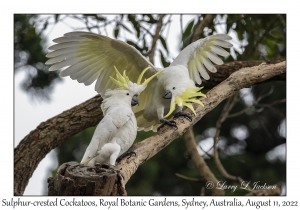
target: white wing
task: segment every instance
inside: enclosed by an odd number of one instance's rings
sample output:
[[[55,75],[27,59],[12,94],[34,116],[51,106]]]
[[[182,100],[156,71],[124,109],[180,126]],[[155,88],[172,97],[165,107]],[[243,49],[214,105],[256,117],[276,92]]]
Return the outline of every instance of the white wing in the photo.
[[[135,82],[140,74],[146,67],[150,66],[152,68],[146,72],[144,78],[148,78],[157,72],[157,71],[153,65],[133,47],[122,41],[109,38],[109,37],[88,32],[70,32],[59,38],[52,40],[58,44],[56,44],[48,48],[53,51],[46,55],[50,59],[45,63],[48,65],[52,65],[49,69],[50,72],[64,67],[68,67],[59,74],[62,76],[68,76],[77,81],[86,85],[90,85],[96,80],[95,90],[103,96],[103,95],[107,89],[114,89],[118,87],[109,78],[110,76],[115,77],[115,71],[114,66],[116,66],[119,71],[125,70],[131,81]],[[144,109],[149,102],[153,90],[148,87],[139,95],[140,105],[133,108],[134,112],[136,112]],[[155,77],[151,83],[154,83],[158,80]]]
[[[132,110],[128,111],[128,110],[121,107],[120,107],[116,109],[113,109],[101,120],[96,129],[93,136],[91,141],[81,161],[81,163],[83,163],[92,157],[94,157],[99,150],[107,143],[111,141],[112,139],[123,125],[126,124],[132,115]]]
[[[233,45],[225,40],[233,39],[229,35],[223,34],[215,34],[217,35],[212,35],[194,42],[184,48],[171,64],[170,66],[183,65],[188,68],[190,77],[196,83],[201,84],[201,79],[199,75],[206,80],[210,78],[206,70],[207,68],[210,72],[214,73],[217,71],[213,64],[214,63],[220,65],[224,62],[216,55],[227,56],[230,54],[221,47],[228,48],[232,47]]]
[[[57,70],[69,66],[69,67],[62,71],[60,75],[63,76],[68,76],[77,81],[86,85],[90,85],[96,80],[95,90],[101,94],[101,95],[105,93],[106,89],[115,89],[116,85],[109,79],[109,76],[115,76],[114,65],[121,71],[126,70],[127,74],[132,81],[136,81],[142,70],[149,66],[152,68],[146,72],[146,77],[153,75],[156,71],[155,67],[133,47],[122,41],[109,38],[109,37],[88,32],[70,32],[59,38],[52,40],[57,43],[59,43],[49,47],[49,50],[55,50],[46,55],[50,59],[45,63],[48,65],[52,65],[49,69],[49,71]]]

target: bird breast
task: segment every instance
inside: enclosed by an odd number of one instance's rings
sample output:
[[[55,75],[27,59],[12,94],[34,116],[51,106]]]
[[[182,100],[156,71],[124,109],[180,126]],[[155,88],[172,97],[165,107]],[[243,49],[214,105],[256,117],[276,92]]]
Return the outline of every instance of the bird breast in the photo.
[[[132,114],[130,118],[118,131],[115,137],[117,137],[117,144],[119,144],[121,148],[120,154],[124,153],[126,151],[130,148],[134,141],[136,137],[137,133],[137,123],[133,113]]]

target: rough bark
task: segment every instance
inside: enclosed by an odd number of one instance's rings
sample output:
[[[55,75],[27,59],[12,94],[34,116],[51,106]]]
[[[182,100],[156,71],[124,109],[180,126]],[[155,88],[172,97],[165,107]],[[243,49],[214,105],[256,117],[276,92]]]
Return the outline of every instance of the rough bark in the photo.
[[[72,136],[89,127],[97,125],[103,117],[100,107],[102,100],[102,98],[98,95],[89,100],[66,111],[40,124],[36,129],[32,131],[26,136],[24,138],[14,150],[14,195],[23,195],[25,188],[27,185],[29,180],[40,161],[53,149],[61,145],[64,140]],[[233,72],[238,70],[241,66],[246,67],[260,64],[264,61],[255,61],[251,62],[247,61],[237,61],[228,63],[218,67],[219,72],[218,76],[210,78],[213,85],[208,85],[208,83],[203,83],[206,89],[212,87],[224,80]],[[258,80],[248,85],[249,86],[257,82],[272,80],[272,76],[262,80]],[[285,70],[283,73],[276,75],[280,80],[284,80],[281,75],[285,76]],[[178,137],[181,133],[176,133],[172,138]],[[271,62],[277,63],[281,60],[276,60]],[[245,75],[239,75],[244,79]],[[214,92],[217,96],[219,93]]]
[[[53,196],[108,196],[116,196],[127,195],[126,191],[124,187],[122,178],[118,170],[111,166],[104,164],[98,164],[94,167],[82,166],[84,165],[74,162],[69,162],[61,165],[58,170],[56,175],[53,179],[52,177],[48,178],[48,195]]]

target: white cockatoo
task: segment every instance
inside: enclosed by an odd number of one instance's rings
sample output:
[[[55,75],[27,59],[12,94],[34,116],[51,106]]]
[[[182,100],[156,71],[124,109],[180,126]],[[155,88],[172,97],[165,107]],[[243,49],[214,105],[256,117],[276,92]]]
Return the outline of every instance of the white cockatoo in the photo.
[[[148,69],[147,67],[141,74],[136,83],[131,82],[126,74],[125,70],[122,76],[116,68],[116,75],[117,79],[111,78],[111,80],[120,88],[113,90],[108,89],[103,96],[103,100],[101,107],[104,116],[96,128],[91,141],[80,163],[90,166],[94,166],[97,163],[107,163],[113,165],[116,163],[116,159],[130,148],[136,138],[137,132],[137,122],[131,107],[138,104],[138,95],[146,88],[148,83],[157,75],[163,73],[163,70],[141,83],[142,76]]]
[[[206,80],[210,78],[207,70],[213,73],[217,71],[212,62],[219,65],[224,63],[217,55],[226,56],[230,54],[221,47],[229,48],[233,45],[227,41],[231,39],[230,35],[222,34],[215,34],[194,42],[184,48],[170,65],[170,66],[164,69],[165,73],[156,77],[153,81],[143,92],[139,97],[140,101],[140,105],[133,108],[136,117],[139,130],[150,130],[157,131],[158,127],[165,124],[176,126],[174,122],[168,120],[172,115],[177,116],[182,115],[188,117],[182,110],[183,106],[188,107],[195,113],[191,102],[202,104],[196,97],[203,96],[196,84],[201,85],[201,77]],[[48,48],[53,51],[46,56],[50,59],[45,64],[52,65],[49,70],[57,70],[64,67],[68,67],[59,74],[62,76],[69,76],[73,79],[86,85],[90,85],[96,80],[95,90],[103,96],[106,89],[113,89],[117,86],[107,79],[113,75],[114,71],[111,65],[126,69],[130,78],[136,79],[139,74],[141,69],[148,67],[150,68],[146,75],[148,77],[158,72],[162,68],[156,68],[137,50],[133,47],[122,41],[109,38],[109,37],[88,32],[70,32],[59,38],[53,40],[56,44]]]

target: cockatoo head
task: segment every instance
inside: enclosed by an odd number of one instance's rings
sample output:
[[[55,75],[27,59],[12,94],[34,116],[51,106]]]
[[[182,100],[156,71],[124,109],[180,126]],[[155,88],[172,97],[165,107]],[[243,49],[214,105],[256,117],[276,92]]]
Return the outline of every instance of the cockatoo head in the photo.
[[[175,110],[176,105],[180,107],[185,106],[192,110],[195,115],[196,115],[195,111],[191,103],[193,102],[199,104],[203,106],[202,102],[201,102],[195,98],[198,97],[202,96],[206,97],[205,94],[201,93],[200,90],[204,87],[197,87],[193,84],[190,86],[183,84],[175,86],[169,86],[171,87],[167,86],[166,89],[168,90],[163,97],[166,99],[171,99],[171,102],[170,109],[167,115],[163,117],[166,118]]]
[[[145,68],[139,76],[136,83],[131,82],[126,74],[126,70],[123,71],[123,75],[120,74],[120,73],[115,66],[114,66],[116,73],[116,77],[117,79],[112,78],[114,77],[110,77],[115,84],[119,86],[119,89],[124,90],[132,97],[131,105],[134,106],[137,104],[139,104],[138,96],[147,86],[150,81],[156,76],[163,73],[165,71],[160,71],[153,75],[142,83],[141,82],[144,74],[150,67]]]

